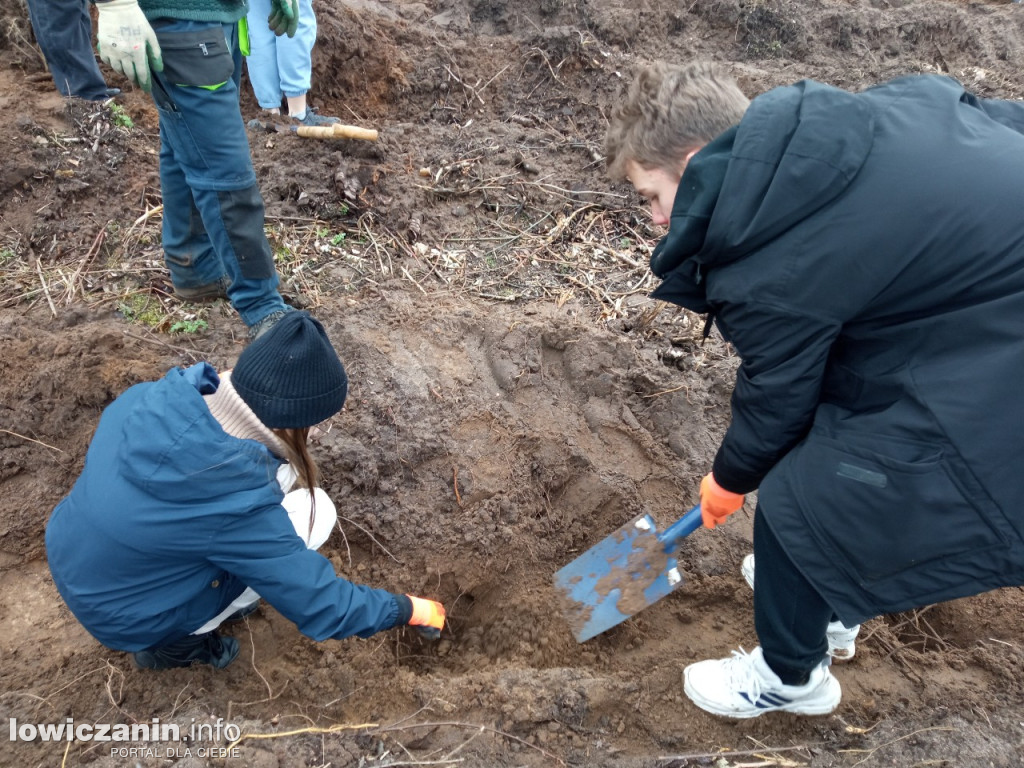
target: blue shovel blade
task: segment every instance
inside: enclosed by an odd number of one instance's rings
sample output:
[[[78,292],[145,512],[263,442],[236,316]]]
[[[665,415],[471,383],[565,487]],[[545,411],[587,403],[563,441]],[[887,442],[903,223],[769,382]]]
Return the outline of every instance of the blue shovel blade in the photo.
[[[659,538],[654,521],[649,515],[643,515],[625,525],[557,572],[554,578],[554,585],[564,603],[564,612],[578,642],[583,642],[617,625],[673,591],[683,582],[675,557],[668,551],[674,542]]]

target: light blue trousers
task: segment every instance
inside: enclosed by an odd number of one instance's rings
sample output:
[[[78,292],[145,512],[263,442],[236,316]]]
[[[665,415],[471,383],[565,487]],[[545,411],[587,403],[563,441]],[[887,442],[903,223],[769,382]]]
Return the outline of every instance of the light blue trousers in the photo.
[[[258,102],[262,109],[275,109],[281,107],[282,95],[296,97],[306,94],[310,90],[312,69],[311,57],[317,34],[317,24],[311,0],[298,0],[299,14],[298,28],[294,37],[278,36],[269,29],[268,21],[271,11],[271,0],[250,0],[250,8],[247,17],[250,40],[250,53],[246,60],[248,75]]]

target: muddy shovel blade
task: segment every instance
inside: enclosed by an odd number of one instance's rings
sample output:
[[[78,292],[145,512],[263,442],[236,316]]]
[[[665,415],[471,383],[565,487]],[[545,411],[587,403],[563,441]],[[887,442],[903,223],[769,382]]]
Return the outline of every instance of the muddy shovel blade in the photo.
[[[581,643],[619,624],[670,593],[683,582],[673,553],[678,540],[688,535],[702,524],[699,504],[659,535],[651,515],[643,515],[626,524],[555,574],[554,585],[564,603],[563,610],[577,641]]]

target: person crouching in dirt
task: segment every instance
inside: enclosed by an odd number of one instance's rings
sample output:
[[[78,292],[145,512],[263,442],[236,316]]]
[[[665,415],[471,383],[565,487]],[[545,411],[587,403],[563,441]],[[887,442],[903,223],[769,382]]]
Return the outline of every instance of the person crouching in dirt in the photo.
[[[242,52],[247,50],[246,3],[217,0],[93,0],[98,10],[97,39],[100,58],[152,95],[160,117],[160,182],[162,197],[162,243],[175,294],[184,300],[199,301],[227,296],[247,327],[249,338],[255,338],[289,310],[278,290],[279,280],[264,229],[264,203],[258,187],[239,103]],[[277,34],[295,35],[297,21],[296,0],[271,0],[270,28]]]
[[[132,386],[104,411],[87,454],[84,469],[68,496],[57,505],[46,528],[47,556],[56,587],[75,617],[102,645],[133,653],[137,667],[159,669],[204,663],[223,669],[238,655],[238,641],[217,631],[219,624],[251,614],[260,596],[314,640],[370,635],[396,626],[411,625],[428,637],[437,637],[446,620],[444,606],[431,600],[355,585],[336,575],[330,562],[313,549],[325,541],[337,520],[334,506],[317,484],[317,468],[306,446],[309,429],[340,411],[347,395],[347,375],[320,323],[304,312],[290,312],[241,353],[233,370],[219,374],[207,363],[171,370],[162,380]],[[301,489],[284,493],[297,477]]]
[[[611,117],[606,139],[607,166],[613,178],[627,178],[650,203],[655,223],[670,228],[651,256],[651,270],[663,280],[652,296],[707,315],[742,360],[735,379],[731,422],[699,491],[704,525],[712,529],[741,507],[746,494],[758,488],[753,534],[756,565],[754,616],[759,648],[686,666],[684,691],[702,710],[742,719],[777,710],[816,716],[834,711],[842,691],[829,669],[828,629],[854,628],[865,619],[1024,582],[1024,429],[1024,319],[1024,103],[979,99],[947,76],[911,76],[853,94],[810,80],[770,90],[749,102],[734,80],[710,63],[685,65],[654,64],[641,71]]]

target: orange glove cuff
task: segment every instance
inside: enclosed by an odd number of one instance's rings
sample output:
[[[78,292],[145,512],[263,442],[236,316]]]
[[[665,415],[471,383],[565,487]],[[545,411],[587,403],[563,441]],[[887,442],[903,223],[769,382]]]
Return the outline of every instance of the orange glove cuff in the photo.
[[[409,621],[409,625],[431,627],[439,630],[443,629],[446,615],[444,607],[441,603],[427,599],[406,595],[412,603],[412,615]]]
[[[702,479],[700,490],[701,498],[702,521],[705,527],[712,529],[721,524],[732,514],[741,508],[744,502],[745,496],[728,491],[721,487],[714,478],[711,472]]]

